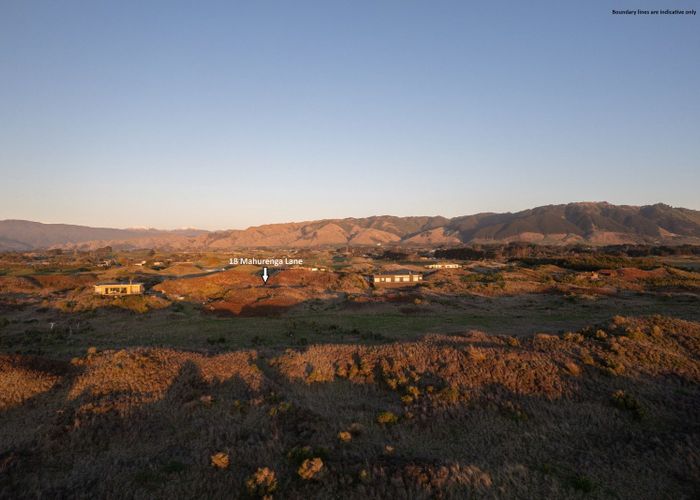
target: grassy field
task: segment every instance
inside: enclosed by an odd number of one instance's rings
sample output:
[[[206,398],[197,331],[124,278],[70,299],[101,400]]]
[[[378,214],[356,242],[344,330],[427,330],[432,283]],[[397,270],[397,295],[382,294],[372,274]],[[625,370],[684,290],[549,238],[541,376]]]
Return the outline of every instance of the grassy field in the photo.
[[[203,311],[201,307],[186,303],[141,314],[125,310],[100,309],[80,314],[57,313],[50,310],[37,311],[30,309],[2,315],[6,324],[0,330],[0,351],[44,355],[64,359],[81,355],[90,347],[101,349],[118,349],[126,347],[165,347],[216,352],[232,349],[268,347],[280,348],[305,346],[309,344],[354,342],[371,344],[416,339],[428,333],[459,333],[475,329],[492,334],[520,336],[540,332],[572,331],[609,318],[622,311],[632,315],[662,314],[700,322],[700,297],[691,294],[673,296],[642,294],[630,294],[613,298],[579,299],[541,294],[499,298],[477,297],[462,302],[459,307],[423,307],[401,312],[402,307],[383,304],[368,307],[371,311],[334,307],[326,311],[298,311],[275,317],[241,317],[219,316]]]
[[[150,280],[148,296],[101,298],[91,293],[91,282],[130,271],[121,268],[83,273],[11,273],[0,280],[0,498],[124,497],[138,498],[488,498],[697,498],[700,488],[700,276],[687,267],[650,266],[596,271],[573,270],[551,264],[477,263],[461,269],[427,274],[421,287],[375,289],[366,285],[357,273],[278,272],[264,288],[252,269],[190,274],[191,264],[143,274]]]
[[[147,498],[246,496],[250,498],[435,498],[494,497],[541,498],[693,498],[699,493],[700,433],[696,418],[700,405],[700,324],[662,317],[640,319],[619,316],[608,322],[565,335],[495,336],[476,332],[459,336],[429,335],[418,341],[364,345],[353,343],[316,345],[282,351],[259,349],[205,355],[188,351],[157,348],[111,351],[92,350],[70,362],[52,362],[28,356],[0,356],[0,411],[4,417],[0,433],[0,497],[118,496]]]

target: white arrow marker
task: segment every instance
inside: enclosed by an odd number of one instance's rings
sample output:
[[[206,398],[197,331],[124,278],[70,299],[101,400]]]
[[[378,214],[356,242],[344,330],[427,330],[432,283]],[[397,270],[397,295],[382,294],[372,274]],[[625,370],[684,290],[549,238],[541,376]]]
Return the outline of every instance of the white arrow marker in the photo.
[[[268,274],[268,268],[266,267],[264,267],[263,270],[262,278],[264,283],[266,283],[269,277]]]

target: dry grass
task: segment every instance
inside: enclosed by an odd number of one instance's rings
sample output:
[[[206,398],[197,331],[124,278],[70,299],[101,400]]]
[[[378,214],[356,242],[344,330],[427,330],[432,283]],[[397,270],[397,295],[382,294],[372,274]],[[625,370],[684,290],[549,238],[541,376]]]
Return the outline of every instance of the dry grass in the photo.
[[[365,291],[368,287],[367,282],[358,274],[341,274],[330,272],[315,272],[299,269],[290,269],[274,272],[265,287],[258,274],[252,274],[244,270],[234,269],[228,271],[195,278],[168,280],[156,286],[156,290],[161,291],[172,297],[183,297],[190,301],[203,302],[210,301],[209,309],[216,312],[247,316],[264,316],[285,311],[290,308],[312,300],[337,300],[347,293],[356,293]]]
[[[432,335],[418,341],[372,346],[348,345],[316,345],[284,352],[239,351],[215,356],[167,349],[93,350],[69,364],[18,356],[0,357],[0,497],[86,497],[175,498],[243,496],[266,498],[462,498],[466,497],[577,498],[584,494],[594,498],[689,498],[697,495],[700,481],[700,324],[664,317],[634,318],[616,317],[607,322],[565,334],[542,333],[518,339],[473,331],[460,335]]]
[[[261,372],[253,362],[256,356],[254,352],[234,352],[211,357],[191,353],[160,349],[138,349],[105,352],[74,360],[74,364],[83,367],[82,373],[76,377],[67,395],[70,400],[86,402],[79,408],[92,414],[115,411],[123,416],[145,404],[162,400],[166,395],[178,392],[190,405],[194,401],[205,405],[212,400],[207,395],[195,398],[200,393],[188,387],[193,378],[200,379],[202,386],[209,384],[221,384],[235,379],[243,383],[248,390],[259,391],[264,381]]]
[[[59,382],[68,368],[65,363],[53,363],[39,358],[20,356],[13,356],[0,354],[0,411],[19,405],[30,399],[50,390]]]

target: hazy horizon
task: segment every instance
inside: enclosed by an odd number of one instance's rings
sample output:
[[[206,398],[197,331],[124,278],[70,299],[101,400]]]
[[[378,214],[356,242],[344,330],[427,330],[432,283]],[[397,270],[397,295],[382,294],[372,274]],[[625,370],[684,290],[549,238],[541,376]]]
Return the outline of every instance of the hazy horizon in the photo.
[[[68,221],[49,222],[40,220],[34,220],[12,217],[0,219],[0,222],[10,220],[33,222],[44,224],[76,225],[97,228],[103,228],[131,230],[162,230],[167,231],[190,230],[205,230],[210,232],[236,230],[245,230],[254,227],[282,224],[297,224],[325,220],[359,219],[371,217],[398,217],[402,218],[415,217],[443,217],[449,219],[486,213],[515,213],[541,207],[558,205],[592,203],[606,203],[616,206],[649,206],[661,203],[667,204],[661,201],[639,205],[618,203],[612,203],[606,200],[580,200],[575,201],[534,206],[510,211],[480,211],[447,216],[443,214],[414,214],[400,215],[388,213],[380,214],[372,214],[365,216],[357,216],[351,215],[345,216],[302,219],[294,220],[285,220],[264,222],[260,224],[236,227],[216,227],[180,226],[164,227],[137,225],[131,226],[112,226],[104,224],[88,225],[75,223]],[[670,205],[674,208],[691,208]]]
[[[624,205],[666,204],[698,210],[700,177],[700,68],[686,53],[700,44],[697,16],[629,17],[610,15],[613,4],[604,1],[566,5],[548,0],[525,4],[513,1],[494,4],[387,2],[261,4],[156,2],[107,4],[20,2],[0,6],[0,69],[5,77],[0,92],[0,218],[106,227],[240,229],[265,224],[390,214],[452,217],[483,212],[513,212],[544,205],[596,199]],[[640,0],[634,8],[660,8],[655,2]]]

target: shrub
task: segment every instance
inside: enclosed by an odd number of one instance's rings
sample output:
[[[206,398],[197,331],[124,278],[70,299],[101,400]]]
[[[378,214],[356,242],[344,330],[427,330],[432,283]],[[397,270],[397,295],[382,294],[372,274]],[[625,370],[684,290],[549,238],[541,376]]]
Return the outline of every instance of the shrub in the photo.
[[[305,381],[309,384],[316,382],[321,382],[325,381],[325,378],[321,372],[317,369],[313,369],[308,375]]]
[[[229,455],[223,452],[218,452],[211,456],[211,465],[216,468],[220,469],[224,469],[228,468],[230,464]]]
[[[619,315],[615,315],[614,317],[613,315],[612,321],[613,325],[618,326],[620,326],[626,324],[628,320],[624,317]]]
[[[377,423],[384,425],[390,425],[398,423],[398,416],[393,413],[389,411],[385,411],[380,413],[377,418]]]
[[[292,405],[291,403],[284,401],[276,405],[271,406],[271,407],[268,411],[269,416],[273,417],[277,415],[287,413],[291,409]]]
[[[625,366],[621,363],[609,357],[605,357],[602,361],[603,367],[603,373],[611,376],[615,376],[620,375],[625,372]]]
[[[639,341],[644,340],[645,336],[641,328],[637,327],[629,327],[625,328],[625,335],[629,338],[633,340]]]
[[[318,479],[319,475],[323,469],[324,465],[322,459],[318,457],[313,458],[304,460],[300,466],[297,471],[299,476],[303,479],[306,480]]]
[[[468,355],[471,359],[472,360],[476,362],[483,361],[487,358],[486,354],[480,349],[472,346],[468,346],[470,347],[467,347],[466,351]]]
[[[385,381],[389,388],[393,390],[396,390],[398,386],[398,382],[397,379],[393,378],[389,377],[391,378],[385,378]]]
[[[576,376],[580,375],[581,371],[580,367],[575,363],[572,361],[566,361],[564,365],[566,369],[571,375]]]
[[[458,388],[454,385],[450,385],[440,390],[438,394],[439,398],[447,402],[452,403],[456,403],[459,399],[460,393]]]
[[[581,361],[585,364],[591,366],[595,365],[595,361],[594,359],[589,352],[586,351],[581,353]]]
[[[641,420],[645,414],[645,410],[639,401],[633,396],[624,392],[623,390],[617,390],[612,395],[612,401],[614,406],[619,409],[631,412],[633,416],[636,420]]]
[[[563,339],[567,341],[577,343],[581,343],[585,340],[583,335],[579,333],[568,332],[563,335]]]
[[[358,477],[361,483],[369,483],[370,481],[370,475],[367,469],[363,469],[359,472]]]
[[[469,284],[473,283],[478,284],[483,284],[494,283],[500,285],[505,284],[505,279],[503,273],[499,272],[489,272],[485,273],[476,273],[465,275],[460,276],[460,281],[463,283]]]
[[[256,472],[251,475],[245,482],[247,491],[251,496],[265,498],[265,499],[272,498],[271,494],[276,491],[278,485],[275,473],[274,471],[266,467],[262,468],[258,468]]]
[[[533,338],[533,345],[536,349],[544,351],[549,351],[556,350],[560,348],[559,344],[560,340],[559,336],[543,333],[536,333]]]

